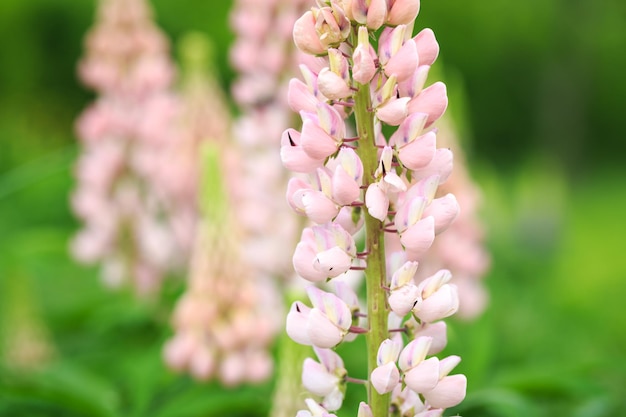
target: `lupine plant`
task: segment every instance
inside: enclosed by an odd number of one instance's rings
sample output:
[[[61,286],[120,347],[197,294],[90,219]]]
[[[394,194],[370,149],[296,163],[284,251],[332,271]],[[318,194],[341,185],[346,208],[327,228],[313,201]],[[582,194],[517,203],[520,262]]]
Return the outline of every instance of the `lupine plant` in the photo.
[[[168,215],[167,192],[162,179],[168,176],[164,162],[169,155],[162,152],[179,139],[178,118],[179,104],[171,89],[175,69],[168,55],[169,44],[164,34],[154,25],[150,6],[146,0],[99,0],[96,24],[86,36],[86,55],[79,64],[79,74],[82,81],[98,93],[98,99],[77,120],[77,131],[82,143],[82,152],[77,164],[76,174],[78,185],[72,196],[72,203],[75,213],[85,224],[73,241],[72,247],[75,258],[86,263],[101,263],[104,281],[111,286],[130,283],[139,295],[148,295],[157,292],[165,275],[182,264],[185,258],[178,237],[189,233],[176,233],[176,226]]]
[[[435,356],[447,343],[445,318],[458,311],[458,293],[448,270],[441,270],[419,281],[414,280],[421,261],[438,235],[446,230],[460,212],[454,194],[438,195],[438,185],[445,183],[452,171],[452,152],[446,148],[437,148],[435,123],[447,108],[446,86],[439,81],[425,88],[428,73],[440,50],[431,29],[424,29],[415,36],[411,35],[420,6],[419,0],[318,0],[317,5],[298,19],[293,30],[294,43],[301,51],[317,57],[301,67],[303,80],[291,79],[288,95],[289,104],[302,118],[302,130],[286,129],[281,138],[281,159],[286,168],[299,174],[288,183],[287,198],[292,208],[314,224],[304,229],[292,259],[296,272],[311,283],[323,284],[351,270],[365,270],[366,308],[363,312],[355,293],[339,280],[328,291],[312,284],[307,291],[311,306],[299,301],[293,303],[287,316],[286,331],[299,344],[312,345],[318,360],[306,359],[301,380],[313,396],[305,401],[308,409],[300,411],[297,416],[329,416],[341,407],[347,383],[352,381],[334,348],[363,334],[366,339],[368,371],[367,400],[359,405],[358,416],[440,416],[446,408],[459,404],[465,396],[466,380],[463,374],[449,375],[460,359],[457,355],[439,359]],[[356,135],[350,137],[351,123],[355,123]]]

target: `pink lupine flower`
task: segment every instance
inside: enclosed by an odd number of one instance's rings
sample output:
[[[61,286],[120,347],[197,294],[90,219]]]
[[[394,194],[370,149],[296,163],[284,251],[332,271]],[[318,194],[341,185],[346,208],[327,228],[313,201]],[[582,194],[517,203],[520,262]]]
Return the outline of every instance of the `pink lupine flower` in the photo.
[[[308,287],[307,292],[314,308],[309,308],[298,302],[294,302],[287,317],[286,329],[289,336],[299,343],[324,348],[331,348],[336,346],[348,332],[352,322],[352,317],[350,309],[345,302],[331,293],[325,292],[314,287]]]
[[[303,366],[302,381],[304,387],[312,393],[319,396],[324,397],[322,403],[323,407],[330,411],[334,411],[340,408],[344,398],[345,384],[344,379],[346,371],[341,357],[330,349],[321,349],[314,346],[314,350],[320,362],[317,362],[310,358],[305,359]]]
[[[353,53],[353,80],[362,84],[366,84],[370,82],[376,73],[376,66],[374,60],[375,54],[369,42],[369,34],[367,28],[360,26],[358,32],[358,44]]]
[[[400,382],[400,374],[395,362],[396,362],[402,348],[402,340],[397,337],[393,340],[387,339],[382,342],[379,348],[377,356],[377,367],[372,372],[370,376],[372,384],[379,394],[384,394],[392,391]]]
[[[412,310],[419,297],[420,292],[418,288],[414,283],[414,277],[418,267],[418,262],[412,262],[408,261],[401,268],[394,272],[391,280],[390,291],[388,301],[392,311],[399,316],[404,316]]]
[[[453,355],[440,361],[439,365],[439,380],[436,386],[431,390],[423,393],[426,402],[431,406],[437,408],[448,408],[459,404],[464,399],[466,394],[467,378],[463,374],[452,375],[448,375],[451,370],[460,362],[460,358]]]
[[[294,268],[301,277],[314,282],[318,282],[330,277],[335,277],[347,271],[350,267],[351,261],[356,255],[356,247],[353,238],[340,226],[336,224],[321,226],[315,226],[304,229],[301,240],[296,247],[293,258]]]
[[[458,310],[459,304],[458,294],[456,286],[452,284],[448,284],[451,278],[450,272],[446,270],[441,270],[436,274],[422,281],[418,286],[421,292],[421,296],[418,300],[413,310],[417,317],[426,322],[430,323],[452,315]]]
[[[403,371],[405,384],[414,391],[420,393],[431,390],[435,387],[439,379],[439,360],[435,357],[425,359],[432,342],[432,338],[423,336],[417,338],[408,344],[402,351],[399,358],[399,368]]]

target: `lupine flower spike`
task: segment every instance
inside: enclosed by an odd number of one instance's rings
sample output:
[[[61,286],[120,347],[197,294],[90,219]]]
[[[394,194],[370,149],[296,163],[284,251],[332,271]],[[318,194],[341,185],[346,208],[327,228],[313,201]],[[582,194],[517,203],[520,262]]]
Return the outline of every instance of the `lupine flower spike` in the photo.
[[[180,103],[171,90],[174,73],[168,54],[168,43],[164,35],[152,22],[150,8],[146,0],[99,0],[98,21],[86,38],[87,53],[79,65],[79,74],[82,81],[97,92],[100,97],[77,120],[77,131],[83,150],[76,167],[78,185],[72,196],[72,205],[76,214],[85,224],[72,243],[73,255],[82,262],[101,263],[103,280],[111,287],[129,283],[139,295],[155,294],[167,272],[182,266],[188,254],[190,227],[184,226],[186,215],[172,215],[169,191],[180,191],[166,188],[173,182],[163,182],[163,151],[175,148],[180,137],[179,123]]]
[[[426,28],[413,37],[411,32],[421,5],[419,0],[320,0],[294,24],[293,38],[300,51],[317,57],[300,67],[304,80],[291,80],[287,100],[303,121],[302,130],[285,129],[281,142],[281,158],[286,168],[299,173],[287,186],[287,201],[294,211],[315,223],[304,230],[292,258],[295,271],[311,283],[325,283],[353,270],[365,270],[367,313],[352,309],[340,294],[310,287],[308,293],[311,305],[296,300],[287,317],[287,333],[298,343],[313,345],[318,354],[354,338],[354,334],[365,333],[368,359],[367,401],[360,404],[358,416],[389,416],[393,407],[402,416],[434,416],[463,401],[467,381],[463,375],[448,375],[461,358],[453,356],[441,360],[434,356],[446,343],[444,319],[459,310],[459,295],[447,269],[432,272],[428,277],[417,281],[421,264],[439,234],[444,233],[459,214],[459,203],[452,194],[441,196],[436,192],[452,173],[452,151],[437,147],[436,123],[447,107],[446,87],[440,81],[425,87],[429,70],[440,50],[432,31]],[[307,359],[303,379],[312,393],[322,397],[322,405],[306,399],[308,410],[299,411],[298,416],[327,416],[340,407],[344,368],[334,354],[331,365]],[[357,254],[354,234],[364,230],[365,251]],[[356,318],[366,316],[366,327],[356,326]],[[348,120],[355,120],[356,136],[348,135],[354,129]]]

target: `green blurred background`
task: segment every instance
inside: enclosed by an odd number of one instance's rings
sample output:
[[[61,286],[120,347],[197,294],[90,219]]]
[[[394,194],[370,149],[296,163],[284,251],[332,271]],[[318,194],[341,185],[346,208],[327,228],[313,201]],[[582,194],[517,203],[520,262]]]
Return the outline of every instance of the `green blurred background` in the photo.
[[[463,2],[456,0],[424,0],[417,27],[433,27],[441,45],[440,58],[449,87],[452,113],[457,116],[473,174],[484,191],[484,216],[494,265],[486,281],[491,295],[489,311],[475,323],[453,322],[448,351],[464,358],[459,370],[469,375],[468,399],[454,411],[466,416],[558,416],[579,417],[626,416],[626,314],[623,307],[626,294],[625,215],[626,211],[626,118],[623,114],[626,103],[626,3],[622,0],[548,0]],[[33,373],[17,372],[5,363],[0,370],[0,416],[262,416],[268,411],[271,383],[227,390],[214,383],[200,384],[168,372],[160,362],[160,346],[168,334],[168,314],[181,285],[172,282],[158,302],[136,303],[130,293],[109,293],[99,284],[96,269],[75,265],[67,253],[68,239],[78,226],[68,208],[68,196],[73,186],[72,167],[77,151],[72,121],[94,97],[77,82],[74,69],[82,51],[82,36],[93,21],[94,2],[82,0],[1,0],[0,5],[0,353],[22,335],[19,329],[28,328],[40,339],[49,341],[50,365]],[[202,31],[215,41],[217,65],[225,90],[235,75],[227,64],[227,49],[233,38],[226,22],[231,1],[155,0],[157,23],[176,41],[192,29]],[[350,390],[348,401],[358,401],[359,388]],[[359,367],[358,359],[347,366]]]

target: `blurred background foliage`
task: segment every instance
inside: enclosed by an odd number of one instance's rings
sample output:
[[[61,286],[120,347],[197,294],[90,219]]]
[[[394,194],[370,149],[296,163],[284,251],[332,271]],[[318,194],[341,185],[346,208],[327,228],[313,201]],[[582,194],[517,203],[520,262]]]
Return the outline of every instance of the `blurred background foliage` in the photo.
[[[494,265],[486,281],[491,294],[490,309],[474,323],[453,322],[448,352],[463,356],[460,368],[470,379],[468,399],[455,411],[465,416],[553,416],[594,417],[626,415],[626,316],[622,307],[626,284],[625,230],[626,192],[624,104],[626,100],[626,2],[619,0],[548,0],[463,2],[456,0],[424,0],[418,26],[432,26],[441,44],[442,71],[450,82],[451,112],[459,118],[470,165],[484,192],[484,213]],[[129,293],[105,291],[97,280],[97,269],[78,266],[68,257],[67,242],[77,225],[68,208],[68,196],[73,186],[72,165],[78,150],[72,122],[94,95],[77,83],[75,65],[82,53],[82,37],[93,21],[94,2],[81,0],[1,0],[0,5],[0,353],[0,416],[263,416],[269,408],[271,383],[228,390],[213,383],[200,384],[167,371],[160,360],[161,346],[168,333],[168,315],[182,285],[174,280],[158,301],[137,304]],[[204,32],[216,43],[216,64],[225,90],[235,75],[226,63],[232,35],[227,26],[230,1],[154,0],[158,23],[176,41],[191,29]],[[27,373],[14,366],[21,358],[44,358],[50,365]],[[42,342],[31,351],[13,349],[24,337]],[[350,389],[348,399],[357,403],[360,389]],[[357,354],[346,365],[358,369]],[[358,343],[345,349],[359,350]]]

